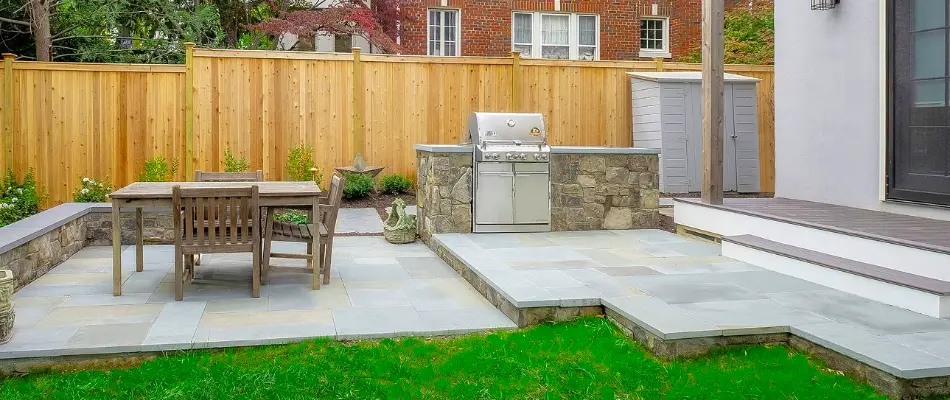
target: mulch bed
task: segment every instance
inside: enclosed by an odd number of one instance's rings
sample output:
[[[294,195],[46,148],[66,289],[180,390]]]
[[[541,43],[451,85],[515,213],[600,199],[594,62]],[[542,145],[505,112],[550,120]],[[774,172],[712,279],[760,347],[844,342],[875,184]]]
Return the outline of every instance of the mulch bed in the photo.
[[[406,205],[415,205],[416,201],[414,193],[407,193],[398,195],[394,195],[383,193],[374,193],[364,198],[350,200],[344,199],[340,207],[347,208],[375,208],[384,221],[387,217],[386,208],[391,206],[392,202],[397,198],[401,198],[405,201]]]

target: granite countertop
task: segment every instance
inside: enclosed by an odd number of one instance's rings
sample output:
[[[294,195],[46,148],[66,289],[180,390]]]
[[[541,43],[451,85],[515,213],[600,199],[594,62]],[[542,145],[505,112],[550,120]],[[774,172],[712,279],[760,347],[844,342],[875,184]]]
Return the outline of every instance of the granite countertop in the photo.
[[[661,149],[655,148],[614,147],[564,146],[552,146],[552,153],[557,154],[649,154],[659,154]],[[449,153],[459,153],[472,152],[472,144],[447,145],[415,144],[415,149],[423,151]]]

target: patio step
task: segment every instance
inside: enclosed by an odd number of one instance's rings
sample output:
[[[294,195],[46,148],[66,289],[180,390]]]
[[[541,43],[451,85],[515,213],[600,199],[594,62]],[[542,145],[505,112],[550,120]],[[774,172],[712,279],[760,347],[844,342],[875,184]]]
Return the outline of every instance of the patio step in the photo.
[[[939,318],[950,318],[950,282],[917,275],[785,244],[750,235],[739,235],[722,237],[722,255],[787,275],[792,276],[865,298]]]

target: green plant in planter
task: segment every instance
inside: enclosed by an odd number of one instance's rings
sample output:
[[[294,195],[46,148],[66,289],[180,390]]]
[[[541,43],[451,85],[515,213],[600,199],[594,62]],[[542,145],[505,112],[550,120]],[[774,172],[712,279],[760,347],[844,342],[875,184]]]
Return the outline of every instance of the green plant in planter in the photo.
[[[74,202],[84,203],[97,202],[108,202],[108,194],[113,190],[112,186],[100,181],[86,177],[81,178],[81,187],[77,189],[74,195]]]
[[[274,220],[279,222],[299,224],[308,224],[308,217],[306,213],[295,210],[287,210],[280,213],[274,213]]]
[[[225,172],[246,172],[249,168],[249,163],[247,159],[243,158],[236,157],[230,149],[226,149],[224,155]]]
[[[367,175],[359,174],[347,174],[343,190],[343,198],[351,200],[367,197],[372,191],[374,187],[374,182],[373,178]]]
[[[320,170],[316,166],[312,156],[313,151],[311,145],[298,145],[290,150],[285,167],[287,173],[290,180],[295,181],[307,181],[312,180],[320,186],[321,176]]]
[[[143,170],[138,176],[138,180],[142,182],[168,182],[173,180],[176,174],[178,167],[178,160],[173,158],[170,162],[162,156],[157,156],[150,159],[146,160]]]
[[[405,176],[398,174],[393,174],[383,177],[380,182],[380,185],[382,192],[394,195],[407,192],[411,189],[412,185],[411,181]]]

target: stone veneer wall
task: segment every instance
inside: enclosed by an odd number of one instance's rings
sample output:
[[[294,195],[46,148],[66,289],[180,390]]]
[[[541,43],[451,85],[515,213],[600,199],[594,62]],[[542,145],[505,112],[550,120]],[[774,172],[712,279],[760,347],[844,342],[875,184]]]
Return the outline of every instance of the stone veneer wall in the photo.
[[[432,233],[472,233],[472,187],[472,153],[447,152],[443,153],[421,150],[417,150],[417,189],[416,193],[417,209],[417,230],[421,238],[428,243]]]
[[[112,224],[111,217],[111,210],[107,204],[93,204],[67,203],[45,211],[0,229],[0,268],[12,270],[16,280],[16,289],[19,289],[45,274],[52,268],[66,260],[87,245],[111,245]],[[173,244],[173,234],[170,214],[161,211],[151,212],[146,211],[143,216],[143,230],[145,244]],[[135,212],[122,212],[123,238],[122,243],[128,245],[134,244]]]
[[[161,244],[174,244],[174,237],[172,220],[169,213],[160,211],[154,212],[145,211],[143,215],[143,230],[144,244],[148,245]],[[95,246],[107,246],[112,244],[112,227],[111,212],[93,212],[85,215],[85,235],[86,245]],[[122,225],[122,244],[129,245],[135,244],[135,211],[127,212],[123,211],[121,215]]]
[[[12,270],[16,281],[15,289],[17,290],[42,276],[55,266],[64,261],[80,250],[84,246],[85,238],[85,229],[84,218],[80,218],[70,221],[0,254],[0,268]]]
[[[659,224],[658,156],[654,154],[554,154],[551,159],[552,201],[552,231],[598,230],[603,229],[636,229],[657,228]]]

